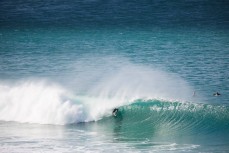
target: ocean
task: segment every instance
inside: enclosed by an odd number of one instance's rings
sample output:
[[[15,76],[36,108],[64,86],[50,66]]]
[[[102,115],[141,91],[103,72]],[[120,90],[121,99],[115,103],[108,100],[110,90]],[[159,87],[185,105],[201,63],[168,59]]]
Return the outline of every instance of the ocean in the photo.
[[[204,153],[229,152],[229,2],[225,0],[177,0],[173,1],[159,0],[76,0],[24,1],[0,0],[0,153],[35,153],[42,152],[46,153],[97,152],[143,152],[176,153],[188,152],[193,153],[199,152]],[[113,108],[119,108],[116,116],[112,115]],[[216,91],[221,95],[215,96]]]

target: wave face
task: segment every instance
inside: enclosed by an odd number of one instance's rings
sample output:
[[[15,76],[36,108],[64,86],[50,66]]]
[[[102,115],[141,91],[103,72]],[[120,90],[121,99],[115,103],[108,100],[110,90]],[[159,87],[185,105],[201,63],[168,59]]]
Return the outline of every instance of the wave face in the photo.
[[[127,137],[140,138],[147,138],[158,137],[161,139],[166,138],[166,140],[173,137],[192,136],[214,135],[221,139],[227,135],[229,131],[229,106],[192,103],[172,102],[156,100],[147,100],[147,101],[140,99],[141,100],[136,100],[133,104],[120,107],[117,117],[111,117],[105,118],[99,122],[102,124],[111,125],[111,127],[116,127],[121,133]]]

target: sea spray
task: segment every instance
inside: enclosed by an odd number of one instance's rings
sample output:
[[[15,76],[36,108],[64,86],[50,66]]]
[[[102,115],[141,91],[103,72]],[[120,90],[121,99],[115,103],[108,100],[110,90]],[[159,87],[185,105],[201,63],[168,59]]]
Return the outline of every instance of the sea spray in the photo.
[[[142,98],[149,99],[156,98],[158,99],[186,101],[194,101],[193,97],[193,93],[194,89],[182,78],[176,74],[167,71],[163,68],[152,66],[146,66],[142,64],[134,64],[126,58],[117,56],[105,56],[97,57],[96,55],[92,57],[88,56],[77,61],[73,67],[73,72],[64,80],[71,80],[70,83],[74,92],[78,94],[79,92],[88,96],[103,98],[115,98],[121,101],[132,101],[136,99]]]
[[[38,79],[35,80],[19,81],[20,83],[9,84],[5,83],[0,83],[0,120],[47,124],[67,124],[100,120],[105,116],[110,116],[113,108],[130,104],[137,99],[156,99],[172,101],[185,101],[192,100],[192,88],[181,78],[174,74],[140,65],[133,64],[127,61],[109,60],[100,60],[100,64],[89,65],[83,66],[84,60],[77,63],[78,67],[77,71],[82,73],[77,73],[74,79],[66,78],[66,87],[63,83],[59,85],[50,80],[42,81]],[[74,85],[74,88],[68,88],[67,83]],[[109,69],[104,68],[109,66]]]

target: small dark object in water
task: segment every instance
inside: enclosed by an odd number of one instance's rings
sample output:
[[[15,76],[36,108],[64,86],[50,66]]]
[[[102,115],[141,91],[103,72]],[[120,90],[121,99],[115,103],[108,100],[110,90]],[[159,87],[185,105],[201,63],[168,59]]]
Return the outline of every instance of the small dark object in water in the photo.
[[[116,116],[118,111],[118,110],[119,109],[115,108],[112,113],[113,116]]]
[[[217,92],[212,95],[216,96],[218,96],[222,95],[218,92]]]

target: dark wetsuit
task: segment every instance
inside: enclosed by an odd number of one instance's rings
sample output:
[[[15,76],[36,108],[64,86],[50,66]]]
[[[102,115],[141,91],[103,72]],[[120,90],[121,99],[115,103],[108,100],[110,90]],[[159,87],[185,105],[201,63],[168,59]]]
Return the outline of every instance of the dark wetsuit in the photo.
[[[118,111],[118,110],[119,109],[115,108],[112,113],[114,115],[116,115]]]
[[[217,92],[212,95],[216,96],[220,96],[221,94]]]

